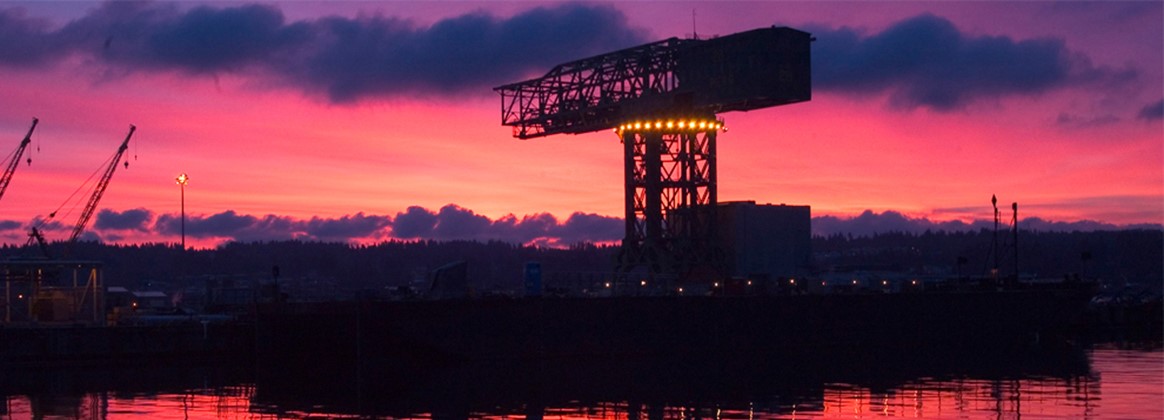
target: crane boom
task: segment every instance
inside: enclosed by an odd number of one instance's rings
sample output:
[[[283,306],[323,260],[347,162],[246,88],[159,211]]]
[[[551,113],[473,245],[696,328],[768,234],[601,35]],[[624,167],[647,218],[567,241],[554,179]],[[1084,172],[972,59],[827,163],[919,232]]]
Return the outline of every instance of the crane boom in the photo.
[[[811,81],[809,52],[810,34],[787,27],[772,27],[752,30],[706,40],[673,38],[567,63],[556,66],[543,77],[493,88],[502,98],[502,124],[514,127],[514,137],[526,139],[557,134],[577,134],[612,128],[632,118],[644,118],[659,114],[696,116],[732,111],[745,111],[811,100]]]
[[[31,141],[31,137],[38,123],[38,119],[34,117],[31,126],[27,133],[15,151],[11,160],[0,178],[0,199],[2,197],[12,179],[14,173],[26,148]]]
[[[116,168],[128,146],[129,141],[136,129],[135,125],[130,125],[129,132],[119,147],[99,181],[93,193],[89,199],[84,209],[67,242],[73,244],[84,230],[87,223],[94,213],[99,202],[103,195]]]

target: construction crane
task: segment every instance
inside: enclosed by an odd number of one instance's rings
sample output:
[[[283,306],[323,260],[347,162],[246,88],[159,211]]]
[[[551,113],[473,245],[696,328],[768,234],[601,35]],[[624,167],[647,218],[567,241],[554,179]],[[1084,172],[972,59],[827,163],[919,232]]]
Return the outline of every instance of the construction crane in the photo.
[[[70,235],[65,242],[70,245],[76,242],[94,213],[121,159],[128,147],[129,142],[136,129],[135,125],[130,125],[129,131],[125,138],[109,161],[97,183]],[[45,239],[39,229],[34,226],[29,233],[29,244],[36,241],[46,257],[50,257]],[[49,214],[49,218],[41,222],[42,225],[56,215],[57,210]],[[128,161],[123,164],[128,167]]]
[[[501,96],[502,125],[513,127],[514,138],[529,139],[558,134],[576,134],[613,129],[624,145],[625,231],[617,269],[624,273],[645,265],[652,276],[683,276],[698,270],[723,273],[723,255],[715,244],[717,195],[716,138],[724,124],[715,114],[732,111],[747,111],[811,100],[810,34],[791,28],[772,26],[710,39],[668,39],[558,65],[542,77],[494,88]]]
[[[127,150],[129,142],[136,129],[135,125],[130,125],[129,132],[111,159],[102,176],[99,180],[82,213],[68,238],[67,242],[71,243],[75,242],[82,232],[95,211],[97,206],[103,195],[125,151]],[[124,164],[128,167],[128,161]]]
[[[11,159],[8,163],[0,179],[0,198],[2,198],[11,181],[11,180],[25,150],[31,141],[31,137],[38,123],[38,118],[33,118],[31,126],[21,142],[13,153]],[[27,161],[31,164],[31,158]]]

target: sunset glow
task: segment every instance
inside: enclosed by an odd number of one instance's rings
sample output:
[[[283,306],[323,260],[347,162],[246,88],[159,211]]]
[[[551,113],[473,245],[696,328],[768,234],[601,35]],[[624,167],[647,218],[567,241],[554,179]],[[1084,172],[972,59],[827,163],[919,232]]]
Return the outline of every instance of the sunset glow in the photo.
[[[618,135],[609,131],[522,141],[501,124],[494,86],[539,76],[558,63],[670,37],[692,37],[711,37],[777,24],[813,33],[813,99],[809,102],[717,117],[730,131],[718,134],[719,199],[812,205],[813,216],[855,217],[868,210],[936,222],[989,220],[991,195],[1020,204],[1020,217],[1121,227],[1164,224],[1164,6],[1159,2],[686,3],[296,2],[124,3],[0,2],[0,155],[9,156],[36,117],[40,120],[25,156],[0,204],[0,243],[24,244],[30,224],[56,209],[114,152],[130,123],[138,129],[84,238],[116,243],[178,242],[179,193],[173,182],[181,172],[196,181],[185,186],[186,239],[193,246],[213,246],[228,240],[297,239],[364,242],[392,239],[499,239],[525,242],[543,236],[563,244],[578,240],[615,241],[621,234],[623,165]],[[80,208],[45,228],[49,240],[65,239]],[[691,121],[644,121],[656,127],[694,125]]]

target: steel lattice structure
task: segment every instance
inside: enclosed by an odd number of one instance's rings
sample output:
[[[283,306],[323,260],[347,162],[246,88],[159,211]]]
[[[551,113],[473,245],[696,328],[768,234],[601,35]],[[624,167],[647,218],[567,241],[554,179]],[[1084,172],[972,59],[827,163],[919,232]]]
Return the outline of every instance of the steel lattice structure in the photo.
[[[19,165],[22,156],[25,150],[31,141],[31,137],[38,123],[38,119],[33,118],[32,124],[28,132],[12,155],[4,172],[0,176],[0,197],[2,197],[11,181],[15,171]],[[31,165],[31,159],[27,162]]]
[[[707,267],[716,272],[722,264],[715,249],[715,205],[717,201],[715,153],[716,136],[723,123],[710,118],[688,118],[678,120],[672,119],[624,124],[618,130],[624,146],[625,162],[625,236],[618,263],[620,271],[628,271],[637,266],[647,266],[653,273],[688,273],[699,267]]]
[[[701,267],[718,270],[719,253],[714,247],[717,198],[715,144],[722,122],[716,119],[716,113],[750,110],[811,100],[811,83],[809,54],[810,34],[795,29],[769,27],[706,40],[673,38],[559,65],[542,77],[494,88],[501,96],[502,125],[513,126],[515,138],[527,139],[559,134],[578,134],[613,128],[624,145],[626,235],[618,267],[624,272],[643,265],[652,273],[682,277]]]
[[[679,84],[674,73],[677,66],[676,52],[682,47],[697,41],[673,38],[556,66],[542,78],[503,86],[494,89],[502,96],[502,124],[514,126],[514,137],[525,139],[563,133],[576,134],[611,128],[623,120],[624,108],[638,106],[645,109],[658,107],[664,93],[675,91]]]

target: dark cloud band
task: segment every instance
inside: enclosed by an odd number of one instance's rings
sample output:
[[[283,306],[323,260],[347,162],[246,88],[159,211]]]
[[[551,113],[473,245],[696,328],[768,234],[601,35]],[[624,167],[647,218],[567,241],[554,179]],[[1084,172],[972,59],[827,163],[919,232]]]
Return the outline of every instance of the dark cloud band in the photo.
[[[1060,88],[1075,86],[1108,86],[1133,80],[1137,72],[1094,66],[1086,56],[1068,49],[1060,39],[1039,39],[1017,40],[1003,36],[974,36],[963,33],[945,18],[927,14],[904,20],[879,33],[866,34],[850,28],[808,28],[817,39],[813,46],[814,87],[822,90],[851,94],[888,93],[893,105],[909,109],[924,107],[941,111],[960,109],[975,100],[1037,94]]]
[[[1161,100],[1154,103],[1149,104],[1142,107],[1137,116],[1139,119],[1147,121],[1156,121],[1164,119],[1164,100]]]
[[[359,213],[336,218],[315,217],[304,219],[273,215],[259,216],[239,214],[232,210],[210,215],[187,215],[185,233],[190,238],[233,240],[243,242],[297,239],[328,242],[342,242],[392,239],[501,241],[522,244],[535,243],[550,246],[566,246],[578,243],[595,243],[612,242],[621,239],[623,223],[619,218],[577,212],[561,222],[547,212],[519,217],[508,215],[494,220],[450,203],[435,212],[415,205],[391,217]],[[104,209],[98,213],[93,229],[97,233],[87,239],[110,238],[114,235],[123,236],[130,230],[171,237],[181,234],[181,218],[175,214],[157,214],[145,209],[132,209],[121,212]],[[22,230],[22,223],[0,221],[0,230]],[[63,229],[59,226],[45,227],[49,230]]]
[[[557,247],[564,247],[582,243],[613,243],[622,239],[624,225],[621,218],[576,212],[562,222],[546,212],[519,217],[509,215],[493,220],[451,203],[435,211],[414,205],[392,217],[359,213],[336,218],[297,219],[287,216],[268,215],[262,216],[242,215],[230,210],[210,215],[188,215],[186,222],[186,235],[191,238],[247,242],[287,240],[299,240],[343,243],[387,240],[490,241]],[[814,235],[848,234],[862,236],[893,232],[918,234],[928,231],[962,232],[992,229],[993,223],[982,219],[971,222],[953,221],[934,221],[924,218],[914,218],[892,211],[877,213],[868,210],[854,217],[819,216],[812,219]],[[180,217],[175,214],[157,214],[145,209],[133,209],[120,212],[104,209],[98,213],[93,229],[81,236],[84,241],[99,240],[118,241],[129,236],[132,231],[172,238],[180,234]],[[1084,231],[1130,229],[1163,229],[1160,224],[1117,225],[1092,221],[1058,222],[1033,217],[1021,219],[1021,228],[1039,231]],[[0,238],[9,241],[26,238],[26,224],[0,219]],[[44,223],[41,228],[51,239],[67,233],[67,227],[58,222]],[[956,212],[981,210],[975,209],[947,209]]]
[[[121,72],[170,71],[198,75],[245,73],[340,104],[394,96],[449,97],[490,94],[490,87],[542,74],[556,64],[648,42],[647,32],[630,26],[624,14],[612,6],[568,3],[534,8],[507,18],[476,12],[441,20],[427,27],[405,19],[378,15],[351,18],[334,16],[288,23],[277,6],[253,4],[230,7],[199,6],[183,11],[174,3],[110,1],[56,30],[46,20],[27,17],[17,9],[0,9],[0,66],[28,68],[53,63],[72,54],[82,54]],[[888,93],[892,104],[905,109],[925,107],[941,111],[957,110],[978,99],[1037,94],[1064,87],[1088,85],[1107,87],[1137,78],[1134,70],[1094,66],[1085,55],[1068,49],[1061,39],[1014,39],[1004,36],[966,35],[945,18],[927,14],[904,20],[871,35],[851,28],[806,27],[817,39],[813,47],[813,76],[816,89],[852,95]]]
[[[442,20],[426,27],[399,18],[379,16],[335,17],[289,23],[275,6],[256,4],[221,8],[202,6],[183,11],[174,3],[131,2],[111,1],[58,29],[50,30],[50,22],[27,17],[17,9],[0,9],[0,66],[29,67],[51,63],[73,54],[84,54],[123,72],[170,71],[199,75],[226,72],[253,72],[314,95],[323,95],[330,101],[340,103],[409,93],[433,96],[491,95],[490,87],[546,72],[554,64],[646,42],[646,32],[629,26],[623,13],[610,6],[567,3],[535,8],[505,19],[480,12]]]

